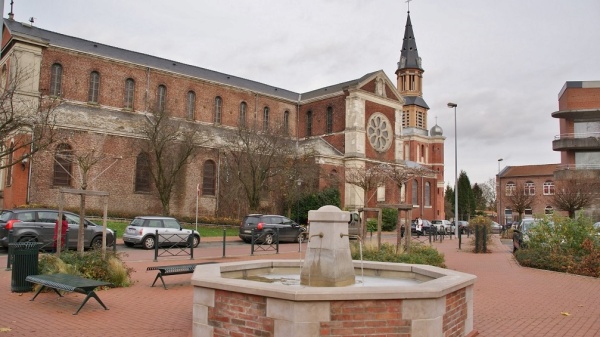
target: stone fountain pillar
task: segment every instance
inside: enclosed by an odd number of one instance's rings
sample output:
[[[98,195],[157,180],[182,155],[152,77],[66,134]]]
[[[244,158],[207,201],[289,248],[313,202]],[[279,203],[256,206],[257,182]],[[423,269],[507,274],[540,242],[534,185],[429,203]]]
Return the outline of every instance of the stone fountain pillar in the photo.
[[[348,223],[350,220],[350,212],[342,211],[336,206],[326,205],[317,210],[313,210],[309,211],[308,217],[310,225],[309,241],[301,273],[301,284],[306,286],[327,287],[333,287],[353,285],[355,282],[355,274],[349,245],[348,228]]]

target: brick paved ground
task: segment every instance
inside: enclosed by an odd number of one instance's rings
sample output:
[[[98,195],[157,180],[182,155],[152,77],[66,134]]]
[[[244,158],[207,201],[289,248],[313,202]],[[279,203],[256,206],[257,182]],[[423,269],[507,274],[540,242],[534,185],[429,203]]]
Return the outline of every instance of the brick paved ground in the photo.
[[[165,278],[169,289],[165,291],[161,286],[149,287],[157,273],[146,271],[146,267],[155,265],[187,263],[189,258],[179,257],[153,262],[152,252],[139,249],[127,250],[128,255],[125,259],[128,265],[136,270],[133,276],[135,283],[132,287],[112,289],[97,293],[110,310],[106,311],[92,298],[77,315],[72,315],[83,299],[83,295],[70,293],[61,298],[54,293],[42,293],[32,302],[33,293],[14,293],[10,291],[11,272],[5,270],[6,254],[0,254],[0,336],[28,336],[49,335],[54,337],[67,336],[191,336],[192,323],[192,288],[189,281],[192,274],[170,276]],[[490,254],[476,254],[469,252],[470,246],[467,239],[463,240],[462,250],[458,250],[458,240],[446,240],[442,243],[433,243],[445,256],[448,268],[477,275],[478,279],[475,285],[474,325],[480,336],[504,337],[519,336],[600,336],[600,279],[570,275],[519,267],[515,262],[508,246],[495,237]],[[249,245],[227,245],[227,258],[222,258],[222,246],[201,244],[195,253],[195,262],[209,261],[226,262],[240,260],[268,258],[282,258],[297,259],[301,257],[297,245],[282,245],[280,254],[264,253],[249,254]]]

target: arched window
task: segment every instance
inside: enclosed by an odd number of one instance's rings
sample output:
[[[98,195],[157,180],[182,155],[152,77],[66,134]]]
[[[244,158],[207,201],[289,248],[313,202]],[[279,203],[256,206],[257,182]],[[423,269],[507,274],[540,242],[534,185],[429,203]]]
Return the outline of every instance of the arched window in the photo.
[[[61,96],[62,94],[62,77],[63,69],[61,64],[57,63],[54,63],[51,68],[50,91],[50,95],[53,96]]]
[[[533,215],[533,211],[532,208],[526,208],[524,211],[524,216],[531,217]]]
[[[247,107],[247,103],[245,102],[241,102],[240,106],[239,117],[239,126],[242,127],[246,127],[246,123]]]
[[[327,109],[326,122],[326,133],[332,133],[333,131],[333,109],[332,107],[328,107]]]
[[[263,130],[265,131],[269,129],[269,109],[268,107],[264,107],[263,112]]]
[[[313,118],[312,115],[312,111],[308,111],[306,115],[306,136],[309,137],[312,135],[312,122]]]
[[[418,205],[418,184],[417,180],[413,180],[412,185],[412,204],[414,205]]]
[[[425,185],[425,206],[431,206],[431,186],[430,182],[426,182]]]
[[[340,182],[337,170],[333,169],[332,169],[329,174],[329,180],[330,186],[334,187],[338,187]]]
[[[157,89],[157,111],[160,112],[164,112],[166,107],[166,99],[167,89],[165,85],[159,85]]]
[[[284,113],[283,120],[284,133],[287,134],[289,133],[289,111],[286,110]]]
[[[524,185],[524,194],[527,195],[535,195],[535,186],[533,182],[531,181],[527,181]]]
[[[553,207],[548,205],[548,206],[545,207],[545,213],[546,215],[550,215],[553,214],[554,210]]]
[[[406,200],[406,183],[403,183],[400,190],[400,200],[403,204]]]
[[[196,95],[194,91],[188,91],[187,96],[187,103],[186,108],[187,106],[187,119],[192,120],[194,120],[195,114],[195,105]]]
[[[555,187],[554,182],[550,181],[546,181],[543,185],[543,194],[546,195],[554,195],[555,193]]]
[[[202,192],[203,195],[209,195],[214,196],[215,194],[216,170],[215,167],[215,162],[211,160],[204,161],[203,169],[203,173]]]
[[[133,79],[129,78],[125,81],[124,103],[124,108],[133,110],[134,104],[135,83]]]
[[[505,196],[510,196],[514,195],[515,189],[516,189],[516,185],[515,183],[511,181],[512,182],[507,182],[505,188]]]
[[[88,95],[88,102],[93,103],[98,103],[99,95],[100,76],[98,72],[94,71],[90,73],[90,77]]]
[[[135,184],[135,192],[149,192],[150,190],[151,179],[150,164],[150,159],[148,153],[142,151],[136,158]]]
[[[215,96],[214,117],[214,123],[219,124],[221,123],[222,107],[222,98],[218,96],[216,98]]]
[[[73,152],[71,146],[65,143],[60,143],[56,148],[54,157],[53,174],[53,186],[71,186],[72,168],[73,156]]]

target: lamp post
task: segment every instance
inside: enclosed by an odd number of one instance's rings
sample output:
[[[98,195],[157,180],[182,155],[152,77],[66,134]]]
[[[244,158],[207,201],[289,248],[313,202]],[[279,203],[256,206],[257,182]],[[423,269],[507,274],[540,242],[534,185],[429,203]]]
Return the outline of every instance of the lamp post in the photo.
[[[502,221],[501,213],[502,209],[501,204],[501,190],[500,171],[500,164],[502,160],[503,162],[503,158],[499,158],[501,159],[498,159],[498,176],[497,180],[498,186],[498,193],[497,197],[498,201],[498,222],[502,227],[503,229],[504,225]]]
[[[454,189],[455,199],[455,234],[458,238],[459,233],[458,212],[458,186],[457,163],[457,124],[456,113],[457,103],[448,102],[447,106],[454,109],[454,118],[455,140],[455,152],[455,185]]]
[[[299,200],[300,202],[299,191],[300,190],[303,180],[300,178],[299,177],[296,181],[297,185],[297,191],[296,196],[297,200],[296,221],[298,225],[300,224],[299,217],[299,211],[300,213],[299,206]]]

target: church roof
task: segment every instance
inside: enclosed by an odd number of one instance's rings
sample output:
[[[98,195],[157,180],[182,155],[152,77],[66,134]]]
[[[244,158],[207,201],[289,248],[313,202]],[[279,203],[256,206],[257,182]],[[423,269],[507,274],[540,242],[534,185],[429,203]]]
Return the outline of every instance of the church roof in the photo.
[[[329,95],[333,93],[340,92],[344,90],[344,88],[360,84],[362,82],[379,71],[374,71],[363,76],[357,79],[352,80],[339,83],[334,85],[328,86],[307,92],[302,94],[301,99],[304,100],[308,100],[322,96]]]
[[[414,68],[422,70],[421,59],[418,54],[416,42],[414,35],[409,11],[407,18],[403,41],[400,58],[400,62],[398,64],[398,69]]]
[[[22,38],[34,43],[59,47],[142,65],[161,70],[194,77],[209,81],[241,88],[264,94],[294,101],[298,101],[299,93],[235,76],[154,56],[128,50],[46,30],[27,24],[4,18],[4,23],[12,36]]]

